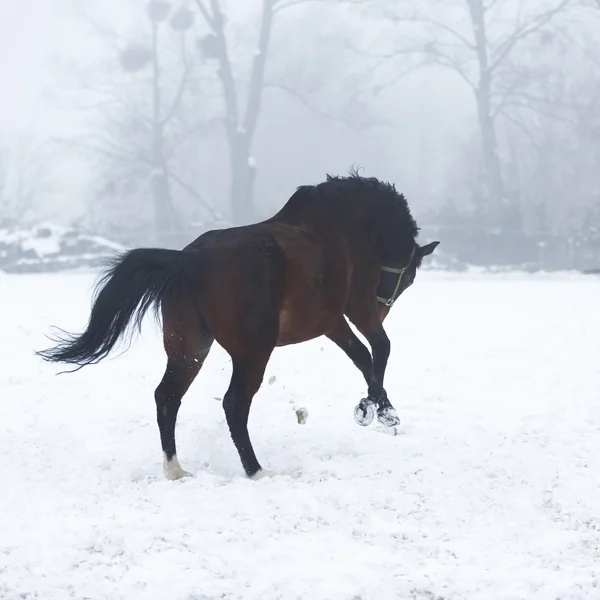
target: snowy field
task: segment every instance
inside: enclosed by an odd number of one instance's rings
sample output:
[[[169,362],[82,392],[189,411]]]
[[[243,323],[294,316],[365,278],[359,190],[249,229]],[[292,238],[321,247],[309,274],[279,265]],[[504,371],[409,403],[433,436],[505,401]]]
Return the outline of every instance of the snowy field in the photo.
[[[389,600],[592,600],[600,598],[600,280],[591,277],[448,275],[422,272],[386,322],[393,346],[386,388],[403,421],[395,436],[354,424],[352,410],[365,392],[365,385],[348,359],[326,339],[276,351],[250,416],[250,430],[259,461],[277,475],[254,482],[245,479],[218,401],[227,388],[231,362],[216,345],[183,403],[178,424],[179,461],[194,477],[175,482],[165,481],[152,393],[163,373],[164,359],[158,330],[151,320],[128,353],[70,375],[54,376],[61,368],[41,362],[32,351],[46,347],[51,324],[78,331],[87,321],[93,275],[0,276],[0,599],[181,600]],[[310,413],[306,426],[297,425],[294,409],[305,405]]]

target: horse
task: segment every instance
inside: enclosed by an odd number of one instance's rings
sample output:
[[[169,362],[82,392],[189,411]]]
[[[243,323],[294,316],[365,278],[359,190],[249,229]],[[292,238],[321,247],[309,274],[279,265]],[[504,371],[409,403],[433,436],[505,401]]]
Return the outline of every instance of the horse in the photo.
[[[37,353],[43,360],[77,365],[76,370],[103,360],[121,339],[132,337],[132,324],[139,329],[147,310],[153,308],[157,318],[162,317],[163,342],[166,355],[166,370],[155,391],[156,414],[163,455],[163,473],[171,481],[189,475],[178,462],[175,435],[176,419],[183,397],[198,374],[215,340],[225,349],[232,359],[232,376],[222,403],[229,431],[247,478],[256,479],[265,475],[253,449],[247,425],[252,401],[262,383],[266,367],[275,348],[326,336],[344,352],[364,376],[369,393],[354,408],[354,420],[361,426],[369,426],[375,418],[388,428],[401,423],[383,385],[391,344],[382,324],[394,304],[413,283],[423,258],[431,254],[440,242],[420,246],[416,240],[419,230],[405,199],[392,184],[361,176],[353,169],[347,176],[328,176],[319,185],[301,185],[277,213],[266,220],[245,225],[207,231],[181,250],[158,248],[135,248],[113,257],[96,283],[91,312],[86,329],[79,336],[65,332],[53,339],[55,346]],[[350,323],[364,336],[371,350],[353,332]]]

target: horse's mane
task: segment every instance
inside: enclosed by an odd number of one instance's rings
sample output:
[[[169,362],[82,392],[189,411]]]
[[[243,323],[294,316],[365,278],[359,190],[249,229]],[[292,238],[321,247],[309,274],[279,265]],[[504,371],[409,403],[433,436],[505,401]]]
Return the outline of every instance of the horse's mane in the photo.
[[[396,231],[400,235],[417,237],[419,229],[411,214],[405,196],[397,191],[394,184],[381,181],[374,177],[361,177],[356,168],[351,168],[347,177],[326,175],[326,181],[314,186],[317,196],[325,199],[333,197],[342,198],[355,198],[359,196],[368,196],[369,200],[374,204],[373,208],[381,223],[387,222],[391,219],[395,224],[399,224],[400,230]],[[344,210],[342,205],[339,210]]]
[[[392,262],[408,256],[414,246],[419,229],[410,212],[406,198],[398,192],[393,184],[381,181],[373,177],[362,177],[354,167],[346,177],[327,175],[325,181],[315,185],[306,185],[298,187],[296,191],[272,220],[285,219],[300,220],[304,219],[305,211],[310,211],[310,207],[323,206],[332,217],[340,222],[345,221],[346,214],[356,215],[355,207],[363,207],[359,212],[366,228],[375,234],[380,259]]]

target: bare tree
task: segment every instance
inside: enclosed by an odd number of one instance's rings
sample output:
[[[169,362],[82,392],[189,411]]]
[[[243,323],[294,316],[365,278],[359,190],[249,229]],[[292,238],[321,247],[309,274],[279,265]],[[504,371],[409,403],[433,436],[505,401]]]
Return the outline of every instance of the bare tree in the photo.
[[[506,197],[496,126],[497,117],[504,113],[512,98],[526,86],[528,74],[525,69],[516,69],[515,55],[533,36],[545,34],[553,20],[571,5],[574,0],[553,0],[541,10],[526,10],[523,2],[517,5],[506,0],[426,0],[415,12],[406,2],[396,9],[385,3],[385,16],[394,23],[417,26],[419,31],[408,41],[399,42],[394,50],[386,55],[387,60],[416,53],[425,54],[429,63],[454,71],[473,92],[476,104],[482,154],[484,194],[490,205],[491,213],[501,210]],[[423,35],[427,36],[425,43],[419,42]]]
[[[93,136],[57,140],[90,153],[95,159],[95,168],[101,172],[104,181],[99,192],[105,202],[119,204],[118,189],[124,188],[131,199],[138,189],[143,196],[148,188],[151,195],[155,237],[162,238],[178,231],[183,224],[174,197],[174,188],[182,196],[190,197],[212,218],[217,219],[221,216],[186,177],[178,172],[177,152],[193,138],[210,129],[212,119],[208,116],[189,119],[186,113],[186,98],[196,95],[199,82],[199,62],[194,55],[191,31],[195,21],[195,13],[184,6],[175,9],[168,1],[150,0],[145,6],[146,16],[140,21],[145,30],[140,37],[124,36],[95,19],[82,7],[79,14],[112,50],[118,61],[111,59],[105,71],[89,70],[74,78],[76,90],[91,99],[77,107],[84,112],[84,126]],[[105,211],[92,208],[93,212],[105,219]],[[122,215],[114,215],[117,221],[123,221]]]
[[[19,222],[29,217],[43,202],[46,197],[52,193],[52,188],[49,168],[49,158],[45,144],[29,135],[14,135],[6,136],[0,140],[0,222],[7,220]]]
[[[177,228],[179,220],[173,199],[173,190],[178,188],[193,196],[214,219],[220,219],[191,180],[177,173],[177,167],[182,161],[173,159],[176,149],[195,144],[197,156],[200,132],[209,130],[216,121],[223,123],[230,170],[229,209],[233,222],[248,222],[256,216],[254,194],[257,166],[253,153],[253,145],[266,89],[271,89],[286,93],[317,114],[357,127],[365,127],[383,123],[382,119],[354,123],[363,105],[356,93],[343,95],[346,107],[320,108],[319,102],[309,98],[319,86],[282,78],[280,74],[267,79],[267,63],[271,53],[273,26],[281,14],[302,4],[321,3],[336,6],[335,0],[261,0],[255,49],[233,39],[221,0],[196,0],[198,12],[181,7],[175,11],[172,1],[151,0],[146,3],[147,18],[141,22],[147,25],[146,34],[138,39],[120,34],[82,12],[94,31],[118,51],[123,73],[114,75],[114,63],[109,66],[107,82],[90,85],[87,75],[78,85],[93,94],[99,111],[92,111],[92,118],[100,121],[91,125],[96,138],[78,141],[101,158],[105,168],[130,188],[132,177],[141,180],[146,176],[151,185],[157,232]],[[175,61],[170,39],[180,37]],[[199,36],[195,16],[200,16],[204,30]],[[107,202],[115,188],[109,184],[106,195]],[[205,117],[190,117],[194,110]],[[175,81],[174,70],[180,79]]]
[[[537,49],[537,64],[526,84],[504,107],[504,114],[517,132],[522,133],[528,144],[521,144],[515,159],[526,174],[521,187],[524,196],[528,196],[530,205],[539,207],[542,203],[550,226],[554,231],[563,235],[571,235],[580,228],[590,206],[598,203],[599,193],[597,172],[600,168],[600,64],[595,59],[596,44],[592,36],[587,36],[583,20],[586,16],[575,13],[575,17],[556,35],[551,46],[547,44]]]
[[[272,32],[274,23],[279,13],[289,8],[315,0],[262,0],[262,4],[257,46],[253,53],[246,93],[244,98],[234,73],[226,30],[227,20],[222,8],[220,0],[195,0],[199,10],[210,32],[201,39],[201,49],[205,57],[217,61],[217,73],[222,87],[225,131],[228,144],[231,173],[230,198],[233,219],[237,222],[249,222],[254,216],[254,189],[257,167],[256,162],[252,155],[253,142],[260,115],[264,91],[266,86],[265,79],[267,63],[269,57]]]

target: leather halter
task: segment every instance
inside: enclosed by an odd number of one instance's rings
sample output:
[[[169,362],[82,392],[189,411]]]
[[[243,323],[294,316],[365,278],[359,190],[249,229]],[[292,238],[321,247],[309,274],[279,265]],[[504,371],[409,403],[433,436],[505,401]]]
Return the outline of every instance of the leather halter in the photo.
[[[392,307],[397,299],[397,295],[401,284],[402,278],[405,272],[409,267],[414,259],[416,251],[416,246],[414,246],[406,266],[398,268],[382,266],[380,271],[397,274],[398,278],[392,295],[388,298],[377,296],[378,301],[388,307]]]

